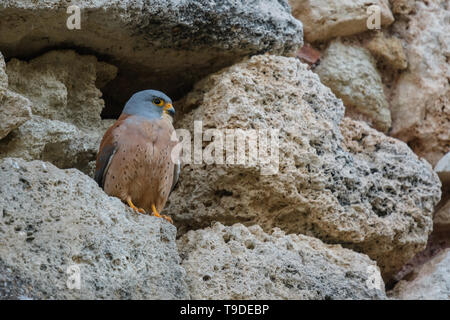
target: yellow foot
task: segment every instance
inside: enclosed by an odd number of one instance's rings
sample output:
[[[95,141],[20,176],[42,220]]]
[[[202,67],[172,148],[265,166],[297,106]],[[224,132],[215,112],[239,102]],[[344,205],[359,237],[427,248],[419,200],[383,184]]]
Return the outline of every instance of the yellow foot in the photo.
[[[136,212],[139,212],[143,214],[146,214],[146,211],[145,210],[141,208],[137,208],[133,203],[130,197],[128,197],[127,200],[128,205]]]
[[[152,206],[153,215],[157,217],[162,218],[166,220],[172,224],[173,224],[173,220],[168,216],[164,215],[160,215],[156,209],[155,205],[153,203]]]

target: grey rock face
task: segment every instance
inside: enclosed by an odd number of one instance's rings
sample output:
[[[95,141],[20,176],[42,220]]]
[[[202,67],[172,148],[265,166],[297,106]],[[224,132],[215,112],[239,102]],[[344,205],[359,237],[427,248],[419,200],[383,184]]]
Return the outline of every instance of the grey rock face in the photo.
[[[240,224],[226,227],[217,222],[213,227],[189,232],[177,241],[183,265],[187,274],[187,281],[193,299],[381,299],[385,298],[384,287],[378,268],[366,255],[357,253],[337,245],[326,245],[317,239],[301,235],[286,235],[277,228],[270,234],[265,233],[260,227],[255,225],[247,228]]]
[[[179,184],[169,199],[167,211],[174,219],[180,233],[207,226],[213,221],[229,224],[240,222],[248,225],[257,224],[267,231],[276,226],[288,233],[300,233],[316,237],[326,242],[337,243],[366,254],[377,262],[386,278],[425,247],[432,225],[433,208],[439,200],[441,193],[439,180],[429,164],[421,160],[402,142],[386,136],[362,123],[343,118],[344,106],[307,66],[292,58],[260,55],[212,75],[199,82],[186,100],[186,108],[194,109],[177,123],[178,128],[189,129],[193,138],[194,120],[202,120],[203,129],[215,128],[224,132],[228,129],[259,130],[278,129],[278,140],[273,144],[280,149],[275,174],[262,174],[264,168],[271,167],[270,157],[259,156],[254,166],[249,163],[249,152],[245,151],[245,166],[237,163],[188,164],[184,166]],[[205,141],[202,150],[203,155],[211,144]],[[223,146],[223,159],[229,154]]]
[[[200,78],[225,66],[233,63],[250,54],[269,52],[280,54],[288,54],[302,44],[302,27],[301,22],[292,17],[287,0],[253,0],[249,1],[213,0],[160,0],[156,1],[134,0],[127,1],[113,0],[75,1],[81,11],[81,30],[69,30],[66,26],[68,1],[52,1],[13,0],[0,3],[0,49],[7,57],[30,56],[46,48],[69,44],[75,47],[87,48],[104,56],[124,71],[106,90],[114,104],[116,100],[119,109],[134,90],[152,87],[158,88],[172,95],[187,88]]]
[[[49,299],[175,299],[188,298],[188,291],[184,281],[185,273],[181,266],[175,243],[176,229],[163,219],[134,213],[117,198],[108,197],[93,180],[75,169],[61,170],[47,162],[35,161],[29,162],[19,159],[7,158],[0,161],[0,246],[0,299],[16,298]],[[74,273],[78,267],[81,284],[77,290]]]

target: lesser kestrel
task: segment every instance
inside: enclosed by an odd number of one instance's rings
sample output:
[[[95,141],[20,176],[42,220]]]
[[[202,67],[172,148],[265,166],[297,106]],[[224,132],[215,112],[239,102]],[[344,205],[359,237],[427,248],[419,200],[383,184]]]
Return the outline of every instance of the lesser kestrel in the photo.
[[[119,119],[107,130],[102,140],[97,157],[95,179],[108,195],[118,197],[136,211],[141,213],[152,212],[154,216],[162,217],[172,222],[170,217],[158,214],[164,207],[170,193],[173,189],[179,177],[180,165],[177,156],[172,151],[178,141],[176,137],[172,123],[172,117],[175,112],[171,99],[163,93],[155,90],[146,90],[135,93],[126,104]]]

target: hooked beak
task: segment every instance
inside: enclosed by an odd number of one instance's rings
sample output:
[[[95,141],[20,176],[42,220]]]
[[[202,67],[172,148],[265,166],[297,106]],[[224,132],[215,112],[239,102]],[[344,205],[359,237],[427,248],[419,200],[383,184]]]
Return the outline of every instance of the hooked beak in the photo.
[[[175,114],[175,110],[172,104],[171,103],[167,103],[164,107],[164,111],[169,114],[173,117]]]

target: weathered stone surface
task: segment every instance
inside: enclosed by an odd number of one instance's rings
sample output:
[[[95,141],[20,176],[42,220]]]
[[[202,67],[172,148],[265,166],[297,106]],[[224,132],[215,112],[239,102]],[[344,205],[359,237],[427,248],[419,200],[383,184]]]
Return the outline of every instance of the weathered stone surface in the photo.
[[[403,49],[401,40],[395,37],[386,37],[383,32],[377,32],[375,36],[367,43],[367,48],[375,58],[386,66],[391,69],[398,70],[402,70],[407,68],[407,61],[406,56]]]
[[[397,281],[402,280],[406,283],[416,278],[417,274],[420,273],[420,269],[427,263],[431,263],[439,255],[450,247],[450,182],[448,179],[450,175],[447,175],[449,171],[448,161],[450,158],[448,155],[443,157],[435,167],[435,171],[439,176],[442,183],[442,200],[436,205],[433,220],[433,230],[428,239],[427,245],[425,249],[414,256],[414,258],[409,261],[402,268],[393,278]],[[406,294],[411,294],[407,292]]]
[[[450,152],[449,152],[444,156],[443,156],[435,166],[435,170],[441,180],[442,184],[445,185],[450,185]]]
[[[287,235],[277,228],[269,235],[256,225],[247,228],[238,223],[228,228],[217,222],[213,227],[189,232],[179,239],[177,243],[187,276],[186,280],[193,299],[381,299],[385,298],[384,287],[377,265],[365,255],[343,248],[339,245],[326,245],[317,239],[301,235]]]
[[[442,183],[442,192],[443,196],[441,200],[436,209],[436,212],[434,218],[435,230],[450,233],[450,151],[439,161],[435,167],[435,171],[438,175]]]
[[[51,51],[28,62],[13,59],[8,63],[6,68],[9,80],[9,88],[14,91],[27,97],[33,102],[32,110],[33,114],[54,120],[59,120],[73,124],[80,128],[89,130],[95,127],[101,119],[100,114],[104,106],[104,102],[101,98],[102,93],[96,86],[98,62],[96,56],[86,55],[80,55],[71,50],[63,50],[61,51]],[[115,73],[109,73],[110,79],[104,79],[107,72],[102,71],[106,69],[103,62],[100,66],[100,82],[105,83],[115,77]],[[113,65],[113,69],[118,70]]]
[[[3,139],[10,132],[21,125],[25,122],[31,118],[31,102],[26,98],[18,94],[8,90],[2,98],[0,98],[0,139]]]
[[[22,96],[8,89],[8,77],[6,73],[6,67],[4,59],[0,51],[0,139],[4,138],[9,132],[18,127],[26,121],[31,118],[31,104],[29,100]]]
[[[89,163],[95,159],[102,136],[101,132],[107,128],[100,128],[96,135],[93,131],[89,134],[79,130],[76,126],[62,121],[46,119],[35,115],[33,119],[28,121],[16,130],[12,131],[9,136],[0,142],[0,158],[11,157],[19,157],[28,160],[33,160],[37,159],[45,161],[49,161],[60,168],[76,168],[90,175],[90,170]]]
[[[265,52],[284,54],[294,52],[302,43],[302,24],[292,17],[287,0],[261,0],[243,1],[221,0],[160,0],[156,1],[138,0],[101,0],[68,2],[64,0],[43,1],[25,0],[11,0],[0,2],[0,50],[8,57],[30,57],[48,48],[69,47],[85,48],[103,56],[122,71],[119,76],[105,88],[110,104],[117,107],[116,113],[120,113],[124,103],[135,91],[151,88],[158,88],[174,98],[189,89],[193,83],[202,77],[240,60],[247,55]],[[70,14],[65,13],[71,4],[79,5],[81,15],[81,30],[70,30],[65,26]]]
[[[109,197],[100,189],[94,181],[75,169],[61,170],[49,163],[38,161],[29,162],[19,159],[7,158],[0,161],[0,211],[4,213],[0,217],[0,280],[0,298],[69,299],[176,299],[189,297],[184,279],[185,273],[181,266],[175,243],[176,229],[165,220],[145,215],[137,215],[117,198]],[[81,279],[80,289],[69,289],[67,284],[71,277],[67,272],[71,266],[79,267]]]
[[[441,202],[442,204],[438,206],[438,209],[437,209],[433,220],[436,228],[450,232],[450,188],[446,189],[447,194],[443,200]]]
[[[2,98],[6,92],[8,85],[8,78],[5,69],[6,65],[5,64],[4,58],[1,52],[0,53],[0,99],[2,99]]]
[[[413,278],[409,280],[401,280],[390,294],[394,299],[413,300],[450,300],[450,249],[447,250],[438,255],[419,268]]]
[[[26,97],[32,102],[32,119],[10,133],[7,138],[0,141],[0,158],[9,157],[19,157],[29,160],[37,159],[51,162],[61,168],[77,168],[92,176],[92,163],[95,159],[99,144],[103,134],[112,121],[101,119],[100,114],[104,106],[104,102],[101,98],[102,93],[97,87],[105,84],[115,76],[118,68],[104,63],[99,63],[94,56],[79,55],[73,51],[63,50],[49,52],[28,62],[13,59],[9,61],[6,68],[9,80],[9,88]]]
[[[372,56],[366,49],[351,45],[347,45],[338,40],[332,42],[327,49],[321,59],[321,63],[315,70],[319,75],[322,82],[333,90],[336,96],[342,99],[346,108],[346,114],[354,118],[364,120],[385,133],[391,126],[391,117],[390,113],[383,89],[381,78],[376,68],[376,64]]]
[[[174,219],[180,234],[192,229],[207,227],[213,220],[228,224],[239,222],[249,225],[257,224],[267,231],[274,227],[279,227],[288,233],[301,233],[317,237],[326,242],[339,243],[367,254],[377,262],[386,277],[398,269],[417,252],[424,248],[432,226],[433,207],[440,199],[440,181],[429,164],[418,159],[404,143],[371,129],[365,124],[347,119],[339,126],[344,113],[344,106],[307,66],[296,59],[266,55],[254,57],[210,76],[199,83],[185,100],[185,110],[194,109],[175,125],[179,128],[185,128],[193,132],[193,120],[203,120],[203,128],[256,130],[277,129],[279,155],[266,165],[264,157],[258,157],[257,165],[249,165],[247,156],[246,165],[229,164],[190,164],[183,167],[179,184],[169,199],[170,203],[166,210]],[[262,174],[260,169],[278,169],[277,173],[272,175]]]
[[[394,24],[393,29],[404,42],[404,46],[410,67],[402,74],[392,89],[393,94],[390,101],[393,121],[392,130],[392,135],[408,143],[413,150],[420,156],[426,158],[433,166],[446,153],[450,150],[450,84],[448,80],[450,76],[450,65],[448,61],[450,54],[450,10],[448,1],[442,0],[430,0],[425,3],[421,1],[416,1],[414,12],[406,19]]]
[[[367,21],[370,15],[366,9],[372,5],[377,5],[380,9],[381,26],[386,26],[392,23],[394,20],[392,13],[389,8],[388,0],[339,0],[335,1],[321,0],[289,0],[292,7],[292,14],[303,23],[305,40],[311,42],[328,40],[335,37],[351,35],[367,31]]]
[[[414,5],[415,0],[390,0],[390,1],[392,8],[392,13],[397,16],[397,15],[402,17],[410,14],[414,11],[415,7],[415,3]]]

